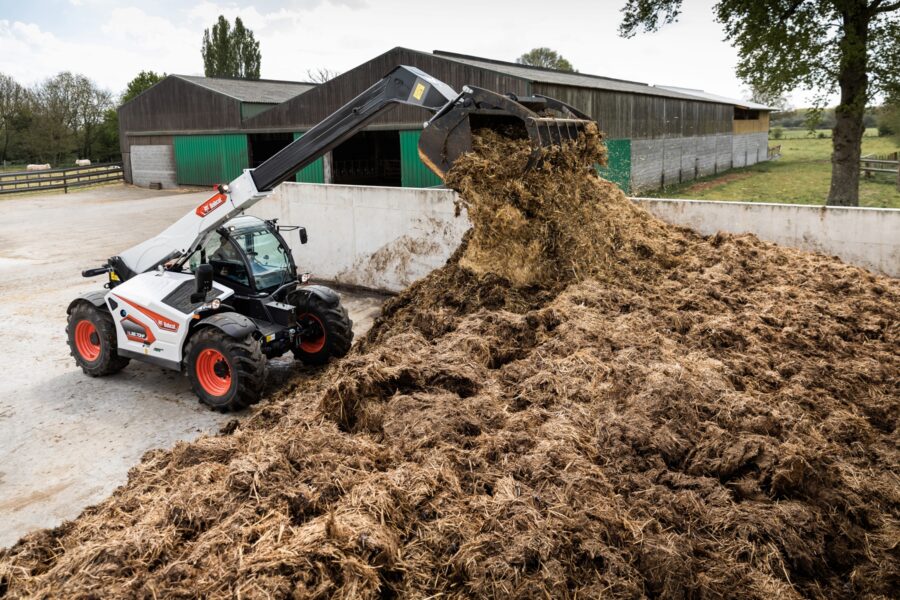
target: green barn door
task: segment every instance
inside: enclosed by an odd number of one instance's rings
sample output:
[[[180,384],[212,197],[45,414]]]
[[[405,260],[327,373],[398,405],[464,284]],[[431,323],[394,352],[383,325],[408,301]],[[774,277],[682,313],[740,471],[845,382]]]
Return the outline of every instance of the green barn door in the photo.
[[[608,152],[608,162],[606,167],[598,167],[598,171],[600,176],[618,185],[625,193],[629,193],[630,189],[631,167],[631,143],[630,139],[619,139],[615,140],[606,140],[605,142]]]
[[[321,157],[295,174],[295,182],[308,183],[317,183],[321,184],[325,183],[324,170],[324,157]],[[303,133],[294,133],[294,140],[301,138]]]
[[[244,169],[249,168],[247,138],[245,134],[221,134],[211,135],[174,136],[174,146],[177,183],[188,185],[212,185],[230,182],[241,174]]]
[[[399,131],[400,136],[401,158],[401,187],[415,187],[422,188],[433,187],[442,185],[442,180],[429,169],[421,160],[418,153],[418,142],[422,130]]]

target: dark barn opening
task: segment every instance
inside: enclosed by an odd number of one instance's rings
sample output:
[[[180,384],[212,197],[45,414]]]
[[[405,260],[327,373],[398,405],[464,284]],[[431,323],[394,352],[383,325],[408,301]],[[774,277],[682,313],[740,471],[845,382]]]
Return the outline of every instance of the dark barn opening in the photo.
[[[358,133],[332,151],[333,184],[387,186],[401,187],[401,161],[400,140],[399,131],[364,131]]]
[[[248,134],[247,138],[248,140],[248,161],[251,168],[255,168],[293,141],[293,134],[289,132],[285,133]]]

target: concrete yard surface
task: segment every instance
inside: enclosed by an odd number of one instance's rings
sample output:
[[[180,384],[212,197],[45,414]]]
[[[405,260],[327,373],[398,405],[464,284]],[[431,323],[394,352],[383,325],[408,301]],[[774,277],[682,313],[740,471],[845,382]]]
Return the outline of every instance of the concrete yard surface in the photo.
[[[55,526],[101,500],[126,481],[127,473],[149,449],[170,447],[179,440],[191,440],[204,433],[214,432],[230,418],[247,416],[248,411],[224,416],[200,405],[185,376],[133,360],[124,371],[110,377],[94,379],[83,374],[70,357],[65,335],[66,305],[80,293],[101,287],[105,278],[85,279],[79,275],[83,269],[102,265],[107,258],[155,234],[210,196],[212,192],[152,191],[118,184],[69,194],[29,195],[0,200],[3,218],[0,224],[0,359],[4,375],[0,380],[0,548],[11,545],[31,530]],[[382,296],[342,291],[357,336],[369,328],[383,301]],[[301,370],[284,357],[270,362],[269,391]],[[316,252],[313,236],[300,254]]]

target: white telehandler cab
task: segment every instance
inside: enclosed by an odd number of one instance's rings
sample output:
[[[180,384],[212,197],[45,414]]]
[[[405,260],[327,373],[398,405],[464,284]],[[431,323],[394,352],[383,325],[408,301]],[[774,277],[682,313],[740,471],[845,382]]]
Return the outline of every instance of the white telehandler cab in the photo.
[[[257,402],[264,388],[266,359],[292,352],[297,359],[317,366],[349,352],[353,335],[351,322],[338,294],[326,287],[308,284],[308,275],[299,273],[282,232],[297,231],[302,245],[308,241],[304,227],[288,227],[242,214],[284,181],[355,134],[384,109],[396,103],[422,107],[435,113],[426,124],[418,146],[421,159],[441,177],[460,154],[471,149],[471,128],[488,127],[516,128],[531,140],[534,150],[531,166],[539,160],[541,147],[574,138],[590,119],[571,107],[546,97],[517,98],[467,86],[459,95],[444,83],[415,68],[402,65],[259,166],[239,176],[157,236],[108,259],[105,265],[82,272],[85,277],[108,275],[104,289],[86,293],[68,305],[68,341],[73,358],[88,376],[115,374],[134,358],[187,374],[200,400],[218,411],[237,410]],[[562,113],[560,118],[545,116],[550,109]]]

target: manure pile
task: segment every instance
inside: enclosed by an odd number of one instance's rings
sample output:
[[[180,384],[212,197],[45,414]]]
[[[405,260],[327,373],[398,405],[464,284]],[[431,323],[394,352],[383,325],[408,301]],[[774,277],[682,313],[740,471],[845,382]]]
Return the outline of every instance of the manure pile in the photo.
[[[148,454],[111,498],[57,529],[33,533],[0,555],[0,596],[190,598],[597,597],[622,598],[890,598],[900,590],[900,455],[897,426],[900,415],[900,283],[822,256],[777,247],[750,236],[702,236],[658,222],[583,165],[603,159],[598,134],[593,130],[573,146],[546,154],[542,169],[519,174],[528,146],[486,134],[449,175],[448,184],[460,192],[475,227],[449,263],[386,304],[383,315],[347,359],[314,378],[305,379],[220,435]]]

